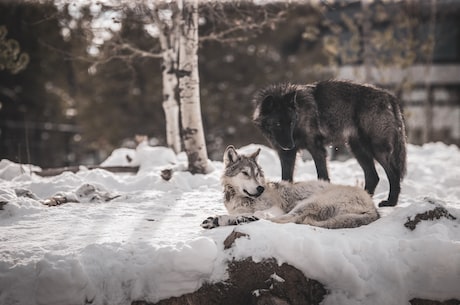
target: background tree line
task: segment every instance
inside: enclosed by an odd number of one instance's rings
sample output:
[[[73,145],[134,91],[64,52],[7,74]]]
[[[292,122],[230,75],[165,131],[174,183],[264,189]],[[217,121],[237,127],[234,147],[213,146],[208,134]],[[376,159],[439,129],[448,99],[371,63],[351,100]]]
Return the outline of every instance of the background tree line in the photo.
[[[174,11],[166,6],[161,8],[157,16],[152,15],[154,8],[138,5],[111,6],[95,3],[86,5],[25,2],[1,2],[0,7],[0,22],[8,31],[4,38],[17,40],[20,50],[30,58],[25,69],[15,74],[5,69],[0,71],[0,137],[1,157],[21,162],[29,162],[46,167],[76,164],[90,164],[99,162],[113,149],[122,145],[129,145],[135,134],[145,134],[152,138],[152,144],[167,145],[165,114],[163,110],[164,96],[164,62],[161,30],[168,38]],[[382,59],[373,66],[407,66],[435,59],[442,49],[436,49],[444,41],[441,32],[430,35],[426,30],[433,20],[432,8],[428,1],[397,2],[386,4],[376,1],[369,7],[362,7],[362,2],[284,3],[271,3],[263,6],[246,1],[202,3],[199,8],[199,65],[201,108],[208,152],[211,159],[220,159],[224,148],[229,144],[239,146],[251,143],[267,143],[251,122],[252,108],[251,98],[259,88],[271,83],[288,81],[305,83],[334,77],[338,66],[345,64],[362,64],[367,58]],[[436,23],[458,24],[458,6],[449,10],[439,8],[435,13]],[[447,55],[458,61],[458,36],[455,48]],[[364,18],[363,9],[371,10],[372,18]],[[402,90],[400,85],[388,84],[390,90]],[[409,77],[403,86],[410,87]]]

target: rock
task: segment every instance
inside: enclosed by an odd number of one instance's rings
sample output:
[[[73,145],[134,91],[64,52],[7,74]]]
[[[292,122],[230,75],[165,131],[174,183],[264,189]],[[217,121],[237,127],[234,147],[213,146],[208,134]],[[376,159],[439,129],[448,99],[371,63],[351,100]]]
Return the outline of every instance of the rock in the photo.
[[[224,249],[228,249],[232,246],[236,239],[241,237],[248,236],[247,234],[239,232],[234,230],[224,241]]]
[[[229,280],[213,284],[206,284],[195,292],[178,297],[174,297],[154,303],[156,305],[261,305],[301,305],[320,304],[327,292],[323,285],[315,280],[307,279],[302,272],[287,264],[278,265],[275,259],[266,260],[258,263],[256,263],[249,258],[241,261],[231,261],[228,268]],[[142,301],[134,301],[131,305],[150,305],[152,304]]]
[[[408,219],[404,225],[407,228],[411,230],[415,230],[416,226],[422,221],[432,220],[437,219],[441,219],[439,218],[444,217],[448,219],[454,220],[457,218],[452,215],[449,212],[445,207],[436,204],[435,208],[426,212],[417,214],[413,219],[409,218]]]
[[[15,193],[17,197],[25,197],[30,198],[34,200],[39,200],[39,198],[33,193],[29,190],[25,189],[15,189]]]
[[[69,202],[67,198],[63,196],[53,196],[53,197],[46,199],[43,202],[42,200],[42,204],[49,206],[56,206],[61,205],[65,203]]]
[[[213,284],[204,284],[200,289],[195,292],[157,302],[156,305],[248,305],[307,305],[320,304],[327,292],[323,285],[317,281],[306,278],[302,272],[290,265],[286,264],[279,265],[275,259],[270,259],[256,263],[250,258],[238,261],[234,260],[229,263],[228,268],[229,279],[225,281]],[[237,231],[233,231],[224,242],[225,249],[230,248],[236,239],[242,237],[247,237],[248,235]],[[152,304],[142,301],[134,301],[131,305],[150,305]]]
[[[173,172],[173,170],[168,168],[169,169],[163,169],[160,174],[162,179],[166,181],[168,181],[172,178]]]

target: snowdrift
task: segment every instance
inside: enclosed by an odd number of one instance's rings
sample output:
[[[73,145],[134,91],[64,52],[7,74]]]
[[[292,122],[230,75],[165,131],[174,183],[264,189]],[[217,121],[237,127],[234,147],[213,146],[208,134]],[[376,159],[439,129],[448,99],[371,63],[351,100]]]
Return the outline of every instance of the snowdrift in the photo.
[[[135,150],[118,149],[104,162],[105,166],[140,165],[138,174],[116,174],[101,170],[81,170],[77,173],[66,172],[57,176],[45,178],[32,174],[38,167],[1,160],[0,166],[0,304],[10,305],[61,304],[129,304],[134,300],[153,302],[195,291],[205,283],[215,283],[228,279],[227,266],[230,261],[251,258],[257,263],[273,257],[279,265],[286,263],[298,269],[307,277],[321,282],[329,290],[322,304],[406,304],[415,297],[436,300],[460,299],[460,149],[439,143],[432,143],[421,146],[408,146],[408,174],[403,182],[399,205],[394,208],[380,208],[381,219],[369,225],[354,229],[330,230],[295,224],[277,224],[261,221],[239,226],[235,229],[249,236],[236,239],[231,249],[224,249],[223,242],[235,227],[224,227],[211,230],[201,229],[200,223],[209,216],[225,214],[220,183],[222,162],[212,162],[213,172],[204,176],[177,171],[168,182],[160,178],[161,169],[173,167],[179,170],[187,160],[184,154],[176,155],[166,148],[141,145]],[[332,183],[363,185],[363,172],[354,158],[344,162],[332,161],[329,166]],[[275,152],[264,146],[250,145],[239,150],[247,153],[261,147],[260,162],[268,178],[275,180],[280,177],[280,164]],[[315,179],[316,174],[313,162],[298,160],[295,179]],[[389,187],[383,171],[379,166],[380,181],[374,199],[375,204],[385,198]],[[448,213],[436,220],[423,220],[414,216],[430,211],[437,207],[443,207]],[[42,201],[57,195],[73,198],[70,202],[57,206],[45,206]]]

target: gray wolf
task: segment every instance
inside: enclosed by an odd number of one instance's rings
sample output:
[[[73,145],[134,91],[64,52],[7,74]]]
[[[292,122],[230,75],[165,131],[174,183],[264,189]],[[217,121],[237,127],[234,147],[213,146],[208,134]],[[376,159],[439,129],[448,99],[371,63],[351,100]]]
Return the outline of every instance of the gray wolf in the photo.
[[[229,215],[222,215],[208,218],[200,225],[204,228],[211,229],[219,226],[234,225],[254,221],[260,218],[267,219],[279,223],[291,223],[306,224],[326,228],[352,228],[368,224],[378,219],[379,215],[369,194],[361,188],[350,186],[336,185],[320,180],[291,183],[286,181],[276,182],[265,181],[264,173],[257,160],[260,149],[250,155],[239,154],[234,147],[229,145],[224,154],[224,164],[225,168],[221,180],[224,190],[224,203]]]
[[[315,83],[310,85],[276,84],[261,90],[254,98],[255,110],[252,119],[276,150],[280,158],[282,170],[282,180],[292,181],[297,150],[306,148],[311,154],[314,161],[319,179],[329,181],[326,159],[327,155],[325,146],[329,144],[336,145],[347,145],[364,171],[365,189],[372,196],[379,181],[379,177],[375,168],[374,160],[381,164],[388,178],[390,188],[387,200],[380,202],[379,206],[396,206],[401,189],[400,184],[406,170],[406,141],[404,121],[397,98],[385,90],[368,85],[336,80],[329,80]]]

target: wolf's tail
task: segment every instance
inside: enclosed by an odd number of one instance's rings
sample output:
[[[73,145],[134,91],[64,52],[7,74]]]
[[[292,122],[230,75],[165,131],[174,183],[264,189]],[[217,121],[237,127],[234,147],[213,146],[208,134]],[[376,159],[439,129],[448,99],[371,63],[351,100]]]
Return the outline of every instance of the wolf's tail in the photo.
[[[405,124],[403,115],[400,107],[396,100],[396,104],[393,108],[397,124],[397,130],[393,145],[394,145],[394,150],[391,157],[391,166],[400,173],[400,180],[402,180],[405,175],[407,171],[407,160],[406,143],[406,139]]]
[[[306,218],[303,223],[315,226],[332,229],[349,228],[355,228],[360,226],[369,224],[379,219],[379,214],[375,210],[370,210],[366,212],[361,214],[351,213],[343,214],[320,221],[314,220],[313,218],[309,217]]]

